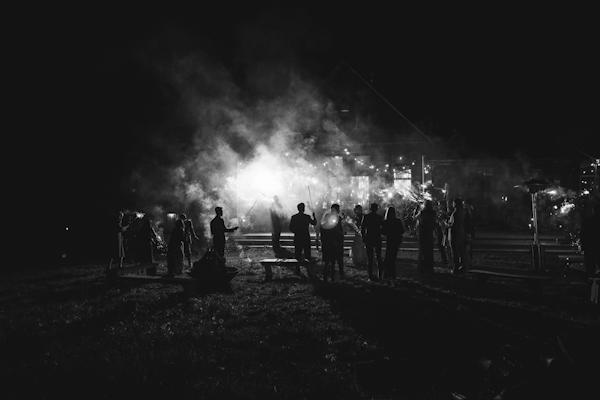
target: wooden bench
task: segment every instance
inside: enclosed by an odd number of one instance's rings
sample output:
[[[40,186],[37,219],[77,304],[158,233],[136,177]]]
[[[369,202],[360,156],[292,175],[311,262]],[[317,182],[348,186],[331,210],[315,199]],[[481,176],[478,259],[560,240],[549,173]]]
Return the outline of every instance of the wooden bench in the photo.
[[[153,275],[122,274],[116,278],[117,284],[125,282],[136,284],[154,283],[157,284],[171,284],[180,285],[184,288],[185,297],[188,299],[197,296],[199,280],[186,277],[182,277],[178,278]]]
[[[314,272],[312,270],[316,265],[314,258],[312,262],[305,262],[300,263],[295,259],[264,259],[260,261],[265,269],[265,280],[269,281],[273,279],[272,267],[276,266],[288,268],[293,268],[296,275],[301,276],[300,267],[306,265],[309,276],[313,276]]]
[[[478,282],[483,283],[487,282],[492,277],[515,279],[521,279],[528,285],[530,289],[537,292],[541,291],[541,284],[549,281],[553,278],[546,276],[526,274],[510,273],[494,272],[495,271],[478,270],[476,269],[467,271],[468,274],[472,274],[476,276]]]
[[[586,272],[583,262],[584,260],[584,256],[580,254],[562,254],[558,256],[559,260],[565,262],[565,266],[562,273],[563,277],[567,277],[567,270],[574,270],[580,272]]]

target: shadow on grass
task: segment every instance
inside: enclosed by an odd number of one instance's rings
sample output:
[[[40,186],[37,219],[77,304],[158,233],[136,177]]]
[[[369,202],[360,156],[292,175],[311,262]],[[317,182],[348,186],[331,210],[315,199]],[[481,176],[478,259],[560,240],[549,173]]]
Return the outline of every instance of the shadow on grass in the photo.
[[[367,340],[374,342],[382,349],[381,358],[364,365],[357,365],[357,380],[361,373],[367,382],[391,390],[419,391],[426,386],[447,393],[452,390],[478,397],[489,383],[491,373],[483,360],[495,360],[494,365],[501,365],[506,349],[512,349],[521,369],[508,372],[496,371],[497,393],[504,387],[529,378],[539,370],[540,358],[557,356],[556,336],[571,331],[577,326],[567,317],[551,312],[553,307],[563,302],[570,303],[565,308],[579,308],[581,314],[591,316],[596,312],[591,305],[579,299],[557,298],[556,293],[533,294],[524,287],[488,283],[481,287],[474,279],[443,273],[437,273],[430,276],[402,278],[396,287],[368,283],[361,279],[349,278],[341,283],[315,285],[314,294],[330,301],[332,312],[339,315]],[[411,275],[411,271],[404,271],[404,276]],[[372,376],[374,371],[379,371],[379,376]]]

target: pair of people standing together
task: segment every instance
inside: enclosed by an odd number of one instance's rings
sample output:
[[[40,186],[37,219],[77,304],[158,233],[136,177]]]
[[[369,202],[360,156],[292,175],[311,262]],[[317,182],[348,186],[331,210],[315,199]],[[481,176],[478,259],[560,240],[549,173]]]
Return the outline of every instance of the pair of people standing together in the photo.
[[[335,278],[335,263],[338,265],[340,279],[344,278],[343,252],[344,248],[344,234],[340,212],[340,206],[337,204],[333,204],[329,212],[324,215],[321,222],[321,234],[323,266],[323,278],[325,282],[330,277],[333,282]],[[294,235],[295,257],[298,261],[302,261],[302,255],[309,263],[312,259],[310,250],[311,246],[311,239],[309,230],[309,226],[317,224],[315,213],[312,213],[312,217],[304,213],[305,209],[304,203],[300,203],[297,207],[299,212],[291,217],[289,229]],[[297,271],[299,272],[299,265]]]
[[[402,236],[405,230],[402,220],[397,217],[395,207],[388,207],[385,217],[377,213],[379,206],[374,202],[370,207],[371,212],[363,216],[361,227],[361,232],[366,249],[368,261],[368,272],[369,280],[374,281],[379,280],[383,278],[393,280],[397,277],[395,269],[397,254],[402,243]],[[381,251],[382,247],[382,236],[386,236],[386,248],[385,259],[382,259]],[[378,270],[376,276],[373,270],[375,258],[377,260]]]

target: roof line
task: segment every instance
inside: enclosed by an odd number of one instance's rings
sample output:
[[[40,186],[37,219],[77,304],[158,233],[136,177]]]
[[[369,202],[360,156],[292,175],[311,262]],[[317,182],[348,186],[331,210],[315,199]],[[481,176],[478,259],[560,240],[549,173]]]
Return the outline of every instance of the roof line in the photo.
[[[343,64],[345,65],[357,76],[387,104],[399,115],[405,120],[422,135],[430,142],[433,143],[433,140],[424,133],[407,118],[398,110],[386,99],[374,88],[359,74],[349,65],[344,61],[342,60],[334,70],[327,78],[326,81],[333,74],[339,70],[340,65]]]

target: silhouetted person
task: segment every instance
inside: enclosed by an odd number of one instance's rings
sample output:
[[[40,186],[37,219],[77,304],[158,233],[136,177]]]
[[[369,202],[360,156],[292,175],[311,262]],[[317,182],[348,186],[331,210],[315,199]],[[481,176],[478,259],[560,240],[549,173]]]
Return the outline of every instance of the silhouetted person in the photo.
[[[447,215],[445,211],[445,206],[442,207],[439,203],[435,203],[438,204],[436,212],[436,221],[435,234],[436,234],[438,250],[439,250],[442,262],[444,265],[448,265],[448,259],[446,250],[447,240],[447,228],[446,224],[447,220]]]
[[[168,276],[180,275],[183,271],[184,250],[183,248],[184,234],[184,225],[183,220],[179,219],[175,222],[175,226],[171,233],[167,250],[167,260]]]
[[[297,270],[298,274],[300,271],[300,264],[302,261],[302,255],[307,261],[311,261],[311,239],[309,229],[310,225],[316,226],[316,221],[314,211],[312,217],[304,213],[305,209],[305,203],[300,203],[296,206],[299,212],[291,217],[289,229],[294,235],[295,258],[299,262]]]
[[[449,221],[450,240],[453,256],[453,273],[457,274],[461,272],[464,260],[465,241],[464,240],[465,233],[464,232],[464,225],[465,213],[462,199],[456,198],[454,201],[454,210]]]
[[[344,241],[344,232],[342,222],[343,217],[340,212],[340,206],[337,204],[333,204],[328,212],[324,214],[321,224],[322,252],[324,267],[323,273],[325,282],[329,274],[333,283],[335,279],[335,264],[338,264],[340,280],[345,278],[343,261]]]
[[[582,220],[580,235],[581,246],[584,253],[584,262],[587,275],[590,277],[595,275],[596,271],[599,267],[600,257],[600,204],[594,204],[592,208],[592,215]]]
[[[280,243],[280,239],[283,227],[283,221],[285,217],[284,215],[283,208],[277,195],[273,197],[273,202],[270,207],[270,214],[272,225],[272,244],[274,252],[276,255],[280,253],[281,249]]]
[[[361,229],[364,216],[361,205],[356,205],[354,209],[355,217],[354,222],[354,226],[355,234],[351,250],[351,257],[352,261],[355,266],[365,266],[367,263],[367,257],[365,245],[362,236]]]
[[[239,227],[230,228],[226,228],[225,224],[223,218],[222,220],[223,211],[222,207],[215,207],[216,216],[211,220],[210,225],[211,233],[213,236],[213,247],[215,251],[219,257],[224,257],[225,243],[226,242],[225,235],[226,232],[232,232],[236,231]]]
[[[137,262],[142,263],[153,263],[154,261],[153,252],[154,254],[154,244],[157,239],[157,236],[155,231],[151,224],[150,219],[144,215],[140,229],[137,236],[138,244]]]
[[[370,213],[364,216],[361,231],[367,252],[368,262],[368,275],[370,280],[377,280],[377,277],[373,275],[374,257],[374,251],[376,256],[379,274],[379,278],[382,278],[383,272],[383,264],[381,255],[382,241],[381,232],[383,220],[383,216],[376,213],[379,207],[376,203],[372,203],[370,207]]]
[[[475,235],[475,225],[473,215],[473,208],[470,200],[466,200],[464,208],[465,212],[464,227],[464,260],[463,264],[464,268],[468,270],[472,268],[472,257],[473,251],[472,246]]]
[[[122,268],[125,255],[125,247],[123,233],[128,229],[128,225],[123,222],[124,213],[120,211],[117,215],[117,218],[111,229],[112,233],[111,236],[114,235],[112,240],[113,244],[111,247],[111,256],[110,260],[108,264],[108,269],[112,269],[113,260],[119,259],[119,264],[118,268]]]
[[[397,218],[395,207],[389,207],[386,212],[385,218],[383,220],[381,233],[386,236],[386,250],[384,262],[384,278],[390,280],[392,285],[396,277],[396,261],[398,252],[402,243],[402,236],[405,231],[404,225],[401,219]]]
[[[194,229],[192,220],[187,218],[186,214],[181,214],[180,216],[184,223],[184,255],[188,263],[188,268],[192,268],[191,253],[192,245],[194,240],[198,241],[199,239]]]
[[[434,234],[437,224],[437,218],[435,210],[433,208],[433,203],[429,200],[427,200],[423,209],[419,213],[416,218],[418,235],[419,251],[421,255],[419,266],[420,270],[425,273],[433,273],[434,255]]]

